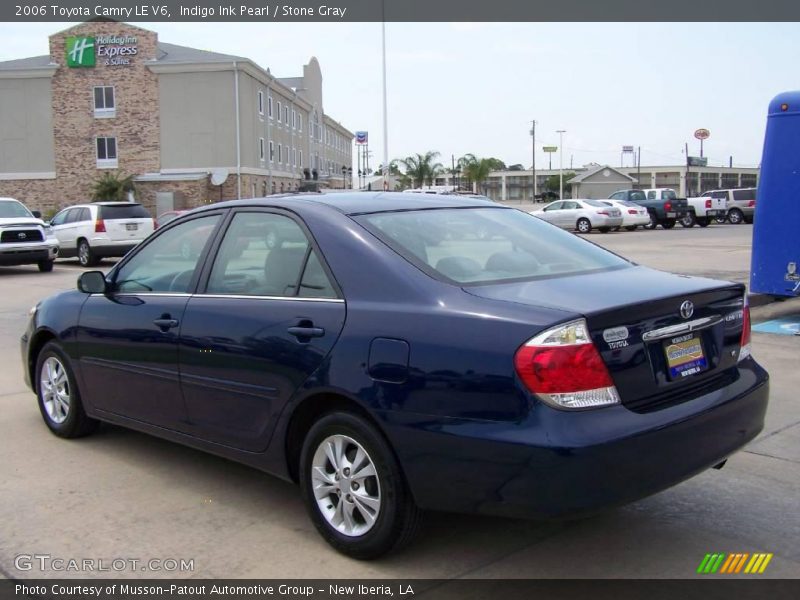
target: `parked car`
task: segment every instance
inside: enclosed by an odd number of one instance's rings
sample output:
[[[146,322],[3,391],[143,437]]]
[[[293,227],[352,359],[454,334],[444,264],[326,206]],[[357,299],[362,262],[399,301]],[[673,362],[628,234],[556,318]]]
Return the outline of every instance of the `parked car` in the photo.
[[[705,193],[713,198],[720,198],[725,200],[727,211],[727,220],[733,224],[752,223],[755,211],[757,188],[742,188],[738,189],[713,190]]]
[[[623,219],[620,209],[613,207],[602,201],[590,199],[573,199],[553,202],[545,206],[540,210],[531,212],[534,216],[565,229],[575,230],[581,233],[589,233],[594,227],[604,233],[622,225]]]
[[[82,266],[92,266],[98,264],[104,257],[121,257],[143,240],[154,230],[154,221],[148,212],[141,204],[128,202],[95,202],[95,203],[75,205],[64,209],[54,216],[49,225],[60,243],[62,257],[77,257]]]
[[[60,438],[80,437],[104,420],[205,450],[299,483],[311,520],[330,545],[354,558],[372,558],[410,542],[424,509],[542,518],[584,514],[653,494],[726,460],[761,432],[768,399],[768,375],[751,356],[749,311],[743,284],[678,276],[640,266],[518,210],[478,200],[416,194],[359,192],[255,199],[209,205],[170,222],[129,253],[108,273],[82,272],[76,289],[47,298],[34,308],[21,345],[25,382],[34,389],[45,425]],[[204,230],[203,252],[189,261],[175,261],[172,247],[182,236]],[[447,240],[451,221],[503,232],[485,239]],[[278,222],[297,230],[297,240],[269,249],[263,237]],[[241,239],[250,239],[246,252],[239,251]]]
[[[696,224],[702,227],[707,227],[712,220],[725,217],[727,212],[724,199],[718,197],[714,197],[709,194],[705,194],[699,197],[687,198],[688,207],[688,211],[680,221],[683,227],[692,227]]]
[[[38,211],[32,212],[20,202],[11,198],[0,198],[0,266],[12,266],[32,264],[36,264],[41,272],[47,272],[52,271],[55,259],[59,253],[59,244],[42,220]]]
[[[677,198],[673,190],[666,188],[662,189],[640,190],[620,190],[609,196],[609,199],[624,200],[636,203],[647,209],[651,221],[643,227],[654,230],[659,224],[665,229],[672,229],[678,220],[683,218],[688,211],[688,204],[685,198]]]
[[[635,231],[637,227],[646,225],[650,223],[650,218],[647,209],[633,202],[624,200],[608,199],[603,202],[620,210],[623,218],[622,226],[629,231]]]

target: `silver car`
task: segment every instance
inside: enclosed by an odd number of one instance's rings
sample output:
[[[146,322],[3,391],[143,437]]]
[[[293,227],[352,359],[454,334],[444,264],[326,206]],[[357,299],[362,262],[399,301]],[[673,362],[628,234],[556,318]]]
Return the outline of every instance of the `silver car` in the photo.
[[[539,211],[531,212],[534,216],[565,229],[576,230],[580,233],[588,233],[594,228],[604,233],[621,226],[624,221],[620,209],[609,205],[603,201],[591,199],[573,199],[553,202],[545,206]]]

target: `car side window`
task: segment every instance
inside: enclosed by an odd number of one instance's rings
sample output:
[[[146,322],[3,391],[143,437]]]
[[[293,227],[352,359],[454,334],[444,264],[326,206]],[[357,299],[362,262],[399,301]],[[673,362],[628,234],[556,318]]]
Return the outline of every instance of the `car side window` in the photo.
[[[69,210],[63,210],[55,215],[51,220],[50,223],[51,226],[56,226],[64,224],[66,220]]]
[[[73,208],[69,210],[68,209],[65,219],[64,223],[68,224],[76,222],[78,216],[80,212],[80,208]]]
[[[566,200],[563,204],[562,208],[566,210],[576,209],[580,207],[579,206],[577,202],[567,201]]]
[[[562,208],[563,202],[557,202],[548,206],[543,209],[545,211],[553,211],[558,210]]]
[[[332,287],[304,232],[294,220],[286,216],[272,213],[252,213],[240,212],[234,216],[217,253],[206,290],[208,294],[284,297],[336,297]]]
[[[211,215],[187,221],[164,231],[154,239],[139,249],[117,272],[114,279],[114,291],[120,293],[141,293],[152,292],[187,293],[200,257],[219,221],[220,215]]]
[[[76,216],[76,221],[83,222],[91,220],[91,216],[90,209],[87,207],[81,209],[77,217]]]
[[[656,198],[656,192],[654,191],[649,191],[647,194],[647,199],[649,199],[651,200]]]

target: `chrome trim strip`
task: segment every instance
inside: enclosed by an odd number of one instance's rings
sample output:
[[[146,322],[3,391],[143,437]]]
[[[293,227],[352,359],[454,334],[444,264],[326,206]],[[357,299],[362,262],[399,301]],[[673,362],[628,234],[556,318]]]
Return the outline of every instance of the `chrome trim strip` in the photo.
[[[326,298],[304,297],[284,297],[249,295],[244,295],[208,294],[194,294],[194,298],[228,299],[242,299],[265,300],[295,301],[316,302],[344,303],[345,301],[339,298]]]
[[[659,340],[713,326],[723,321],[723,317],[719,315],[711,315],[711,316],[653,330],[643,333],[642,338],[644,342]]]

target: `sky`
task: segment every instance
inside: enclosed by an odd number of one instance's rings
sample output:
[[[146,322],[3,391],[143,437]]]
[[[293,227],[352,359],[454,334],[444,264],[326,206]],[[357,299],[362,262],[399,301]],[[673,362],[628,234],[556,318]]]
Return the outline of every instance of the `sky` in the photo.
[[[559,145],[558,129],[567,130],[563,137],[564,168],[592,162],[620,166],[622,145],[641,147],[641,165],[683,165],[686,142],[691,156],[699,156],[699,144],[692,133],[704,127],[712,134],[703,147],[711,165],[755,166],[760,162],[768,101],[780,92],[800,88],[800,23],[414,23],[386,24],[389,159],[435,150],[444,164],[467,153],[501,159],[507,164],[531,165],[531,119],[536,119],[536,168],[548,165],[542,145]],[[381,23],[138,23],[136,24],[157,31],[161,41],[246,57],[280,77],[302,75],[302,65],[316,55],[322,68],[324,110],[352,131],[369,130],[372,167],[383,160]],[[0,23],[3,42],[0,61],[48,53],[47,36],[67,27],[69,23]],[[559,154],[553,154],[553,167],[558,168]],[[632,156],[625,156],[625,167],[633,164]]]

